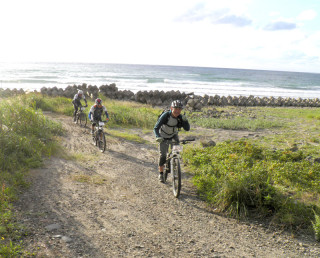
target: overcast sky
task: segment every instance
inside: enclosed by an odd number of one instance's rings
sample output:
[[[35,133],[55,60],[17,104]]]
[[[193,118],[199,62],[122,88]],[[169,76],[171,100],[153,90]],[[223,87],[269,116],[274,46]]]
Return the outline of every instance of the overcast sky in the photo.
[[[36,62],[93,62],[143,64],[179,65],[292,71],[311,72],[320,73],[320,0],[168,0],[0,0],[0,61],[11,62],[29,61]]]

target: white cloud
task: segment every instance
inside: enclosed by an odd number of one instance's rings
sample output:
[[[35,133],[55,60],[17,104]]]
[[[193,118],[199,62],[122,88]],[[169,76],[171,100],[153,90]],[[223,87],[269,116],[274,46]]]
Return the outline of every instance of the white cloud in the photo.
[[[280,21],[274,21],[276,22],[271,22],[265,26],[265,30],[273,31],[282,30],[291,30],[296,28],[297,26],[296,24],[292,22]]]
[[[315,10],[309,9],[311,10],[306,10],[299,14],[298,18],[296,19],[301,20],[312,20],[317,16],[317,12]]]
[[[264,18],[249,12],[248,6],[255,1],[247,0],[202,1],[194,0],[163,0],[159,1],[141,0],[132,1],[126,0],[58,0],[54,1],[36,0],[23,1],[19,0],[0,1],[0,29],[1,33],[0,50],[0,60],[45,61],[107,62],[206,66],[288,70],[288,64],[295,64],[294,70],[316,70],[320,51],[320,35],[311,27],[312,23],[308,22],[308,32],[302,30],[307,26],[296,26],[298,18],[301,22],[312,18],[316,20],[316,12],[310,9],[301,13],[298,17],[290,16],[280,12],[273,12],[274,8],[266,9]],[[265,19],[270,19],[273,14],[271,25]],[[269,30],[258,29],[266,26]]]

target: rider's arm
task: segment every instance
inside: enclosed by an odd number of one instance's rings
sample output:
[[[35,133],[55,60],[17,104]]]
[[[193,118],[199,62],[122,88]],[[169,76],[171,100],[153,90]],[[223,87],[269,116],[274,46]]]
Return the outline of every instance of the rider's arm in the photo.
[[[90,110],[88,115],[89,119],[90,121],[91,119],[91,118],[94,112],[94,106],[92,106]]]
[[[154,129],[153,131],[156,137],[161,137],[160,133],[160,129],[161,127],[165,122],[167,120],[168,112],[166,112],[162,114],[159,118],[156,124],[155,125]]]
[[[103,111],[104,111],[107,118],[108,120],[109,118],[109,116],[107,110],[105,106],[103,106]]]
[[[182,125],[185,131],[189,131],[190,129],[190,125],[188,121],[184,121],[183,120]]]
[[[87,106],[87,101],[84,94],[83,93],[82,98],[86,104]]]
[[[190,125],[188,121],[189,120],[184,121],[183,122],[182,117],[180,114],[180,117],[182,121],[182,127],[183,127],[185,131],[189,131],[190,129]]]

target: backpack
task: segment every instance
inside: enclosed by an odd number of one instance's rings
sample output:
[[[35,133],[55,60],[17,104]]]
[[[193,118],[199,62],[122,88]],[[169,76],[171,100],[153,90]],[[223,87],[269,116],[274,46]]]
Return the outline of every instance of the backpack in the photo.
[[[166,116],[166,120],[165,120],[164,124],[167,124],[169,120],[170,116],[170,112],[169,114],[170,109],[166,108],[168,109],[164,109],[161,113],[161,114],[158,115],[158,121],[159,119],[163,113],[168,112]],[[177,119],[178,121],[178,125],[177,123],[178,130],[180,130],[182,126],[182,121],[180,117],[178,117]]]

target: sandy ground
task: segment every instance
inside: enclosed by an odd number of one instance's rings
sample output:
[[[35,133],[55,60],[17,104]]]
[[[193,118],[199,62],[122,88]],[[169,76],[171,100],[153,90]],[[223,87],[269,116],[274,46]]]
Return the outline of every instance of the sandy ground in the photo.
[[[25,249],[37,257],[320,257],[320,245],[307,237],[292,238],[289,234],[268,227],[257,221],[240,222],[218,214],[197,197],[196,191],[189,181],[191,177],[184,172],[182,190],[179,200],[173,196],[170,182],[163,184],[157,180],[157,150],[155,145],[134,143],[125,140],[113,138],[107,135],[108,148],[105,153],[100,153],[92,143],[88,128],[82,128],[72,123],[70,117],[52,114],[50,118],[61,122],[66,132],[61,141],[67,153],[76,153],[77,160],[66,157],[59,158],[54,157],[45,161],[44,167],[30,172],[31,187],[22,194],[16,206],[20,220],[27,228],[28,234],[23,240],[26,245]],[[222,140],[244,137],[256,137],[256,132],[213,130],[205,133],[206,137]],[[152,135],[144,134],[145,138],[151,139]]]

